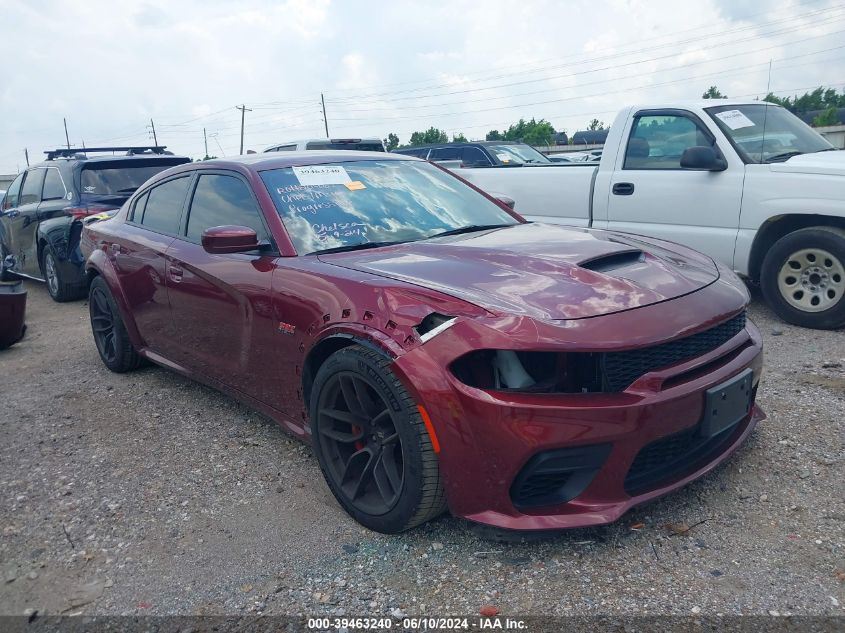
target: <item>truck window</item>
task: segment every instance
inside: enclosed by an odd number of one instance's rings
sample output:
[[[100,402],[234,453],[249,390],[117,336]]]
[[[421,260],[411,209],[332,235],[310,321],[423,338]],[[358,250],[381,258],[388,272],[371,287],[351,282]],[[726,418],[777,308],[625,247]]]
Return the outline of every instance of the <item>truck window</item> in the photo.
[[[623,169],[656,169],[681,169],[680,162],[681,156],[687,148],[695,146],[712,146],[713,144],[709,136],[690,118],[677,115],[648,115],[635,118],[626,149]]]

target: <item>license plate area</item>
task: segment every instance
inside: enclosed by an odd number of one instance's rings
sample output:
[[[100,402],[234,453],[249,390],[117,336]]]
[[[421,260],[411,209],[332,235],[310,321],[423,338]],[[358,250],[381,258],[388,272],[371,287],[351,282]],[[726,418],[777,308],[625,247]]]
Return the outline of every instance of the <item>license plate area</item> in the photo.
[[[709,389],[705,393],[705,410],[701,426],[701,434],[705,437],[712,437],[739,423],[748,413],[751,406],[753,374],[753,370],[749,368],[727,381]]]

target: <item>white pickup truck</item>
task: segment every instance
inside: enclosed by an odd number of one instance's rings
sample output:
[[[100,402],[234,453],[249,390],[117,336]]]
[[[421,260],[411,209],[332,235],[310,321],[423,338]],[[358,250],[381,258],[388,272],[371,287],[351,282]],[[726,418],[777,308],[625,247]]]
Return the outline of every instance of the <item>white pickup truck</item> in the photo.
[[[744,277],[760,283],[766,300],[783,320],[806,327],[830,329],[845,326],[845,151],[838,151],[802,121],[783,108],[757,101],[704,100],[692,102],[627,107],[618,114],[610,130],[599,165],[578,163],[496,168],[448,166],[457,174],[482,189],[514,199],[517,211],[530,220],[609,229],[652,236],[689,245],[727,264]]]

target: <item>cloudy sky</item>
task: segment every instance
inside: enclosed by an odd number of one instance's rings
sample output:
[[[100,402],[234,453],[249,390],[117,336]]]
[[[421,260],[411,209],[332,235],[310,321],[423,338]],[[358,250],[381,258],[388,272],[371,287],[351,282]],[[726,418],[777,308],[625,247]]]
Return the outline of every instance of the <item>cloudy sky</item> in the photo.
[[[152,117],[160,142],[181,155],[203,156],[203,128],[207,130],[210,155],[233,155],[239,151],[240,113],[234,106],[246,103],[245,149],[261,150],[272,143],[324,135],[319,93],[325,93],[329,130],[332,137],[384,136],[393,131],[406,143],[412,131],[434,126],[480,139],[491,129],[502,129],[522,117],[546,118],[559,130],[574,132],[594,117],[611,122],[618,107],[635,102],[697,98],[711,84],[732,97],[764,96],[771,61],[771,91],[786,96],[822,85],[845,89],[845,3],[834,0],[451,0],[444,1],[356,0],[122,1],[118,0],[0,0],[4,60],[0,99],[0,173],[12,173],[25,166],[23,148],[36,158],[46,149],[65,145],[64,116],[72,145],[149,144]]]

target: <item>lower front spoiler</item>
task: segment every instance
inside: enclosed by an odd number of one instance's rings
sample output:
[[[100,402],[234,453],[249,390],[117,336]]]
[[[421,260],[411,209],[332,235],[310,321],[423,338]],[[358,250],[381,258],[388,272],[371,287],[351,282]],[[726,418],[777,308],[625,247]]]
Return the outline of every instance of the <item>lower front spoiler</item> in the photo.
[[[740,433],[715,457],[695,470],[686,473],[647,492],[615,501],[599,504],[591,500],[589,507],[581,506],[578,511],[559,514],[520,514],[514,515],[493,511],[485,511],[463,516],[471,521],[503,529],[535,531],[569,529],[604,525],[614,522],[632,508],[672,492],[705,475],[727,460],[745,441],[759,422],[765,419],[765,413],[755,404]],[[576,507],[579,503],[577,498],[567,505]]]

